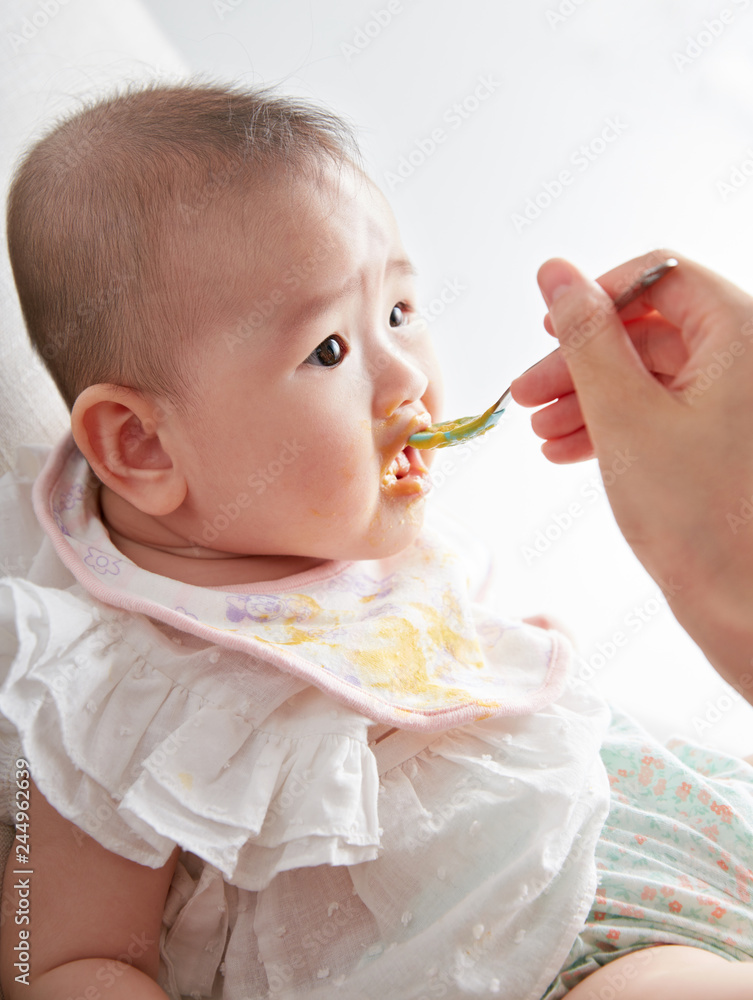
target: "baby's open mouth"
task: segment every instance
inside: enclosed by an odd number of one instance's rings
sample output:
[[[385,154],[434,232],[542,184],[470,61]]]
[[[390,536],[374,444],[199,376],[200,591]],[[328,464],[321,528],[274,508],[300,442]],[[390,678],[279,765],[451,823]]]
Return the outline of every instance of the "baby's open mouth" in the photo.
[[[390,423],[395,424],[400,419],[399,436],[392,440],[385,458],[386,464],[382,465],[381,476],[382,489],[394,497],[423,494],[431,488],[428,468],[420,451],[407,443],[411,435],[428,427],[432,421],[428,412],[421,412],[410,418],[407,423],[395,413]],[[404,441],[403,447],[390,458],[388,457],[393,448],[397,448]]]
[[[407,447],[403,451],[399,452],[392,462],[387,470],[387,475],[394,475],[395,479],[400,480],[410,473],[411,463],[409,458],[406,453]]]
[[[385,470],[382,479],[386,486],[404,481],[406,486],[411,485],[410,492],[422,492],[425,484],[428,484],[428,470],[419,451],[411,446],[405,446],[392,460]]]

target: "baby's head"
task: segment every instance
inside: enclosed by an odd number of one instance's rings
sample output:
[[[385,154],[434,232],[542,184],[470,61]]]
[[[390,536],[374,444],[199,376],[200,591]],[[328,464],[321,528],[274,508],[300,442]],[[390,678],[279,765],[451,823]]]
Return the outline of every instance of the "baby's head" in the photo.
[[[16,282],[30,335],[69,404],[75,440],[104,486],[103,508],[116,535],[161,550],[273,557],[370,558],[398,551],[415,537],[429,481],[419,456],[405,447],[408,436],[428,423],[438,404],[438,373],[425,325],[417,316],[411,269],[385,198],[360,170],[347,128],[331,114],[269,93],[189,86],[138,91],[88,108],[44,138],[23,161],[10,192],[8,220],[9,244]]]

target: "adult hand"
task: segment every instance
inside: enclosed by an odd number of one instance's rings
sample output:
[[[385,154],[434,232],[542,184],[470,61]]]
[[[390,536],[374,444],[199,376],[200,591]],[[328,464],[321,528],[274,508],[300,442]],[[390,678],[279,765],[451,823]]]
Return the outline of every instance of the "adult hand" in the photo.
[[[549,405],[532,416],[533,431],[546,440],[542,452],[553,462],[574,462],[596,455],[617,523],[639,559],[662,588],[675,615],[722,675],[753,703],[753,299],[726,280],[674,252],[657,251],[617,267],[593,283],[565,260],[549,260],[539,271],[538,282],[550,312],[545,323],[561,346],[513,383],[513,399],[525,406]],[[643,272],[671,255],[681,264],[618,315],[611,302]]]

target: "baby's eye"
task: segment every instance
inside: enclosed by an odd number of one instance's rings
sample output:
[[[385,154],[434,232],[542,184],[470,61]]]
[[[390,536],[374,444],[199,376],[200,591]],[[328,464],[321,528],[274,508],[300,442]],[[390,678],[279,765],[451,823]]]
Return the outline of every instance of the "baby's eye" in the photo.
[[[328,337],[317,346],[306,359],[305,363],[316,366],[331,367],[336,367],[342,360],[345,355],[345,346],[339,336],[334,335]]]
[[[389,319],[390,327],[398,327],[404,325],[407,321],[408,307],[405,303],[401,302],[393,306]]]

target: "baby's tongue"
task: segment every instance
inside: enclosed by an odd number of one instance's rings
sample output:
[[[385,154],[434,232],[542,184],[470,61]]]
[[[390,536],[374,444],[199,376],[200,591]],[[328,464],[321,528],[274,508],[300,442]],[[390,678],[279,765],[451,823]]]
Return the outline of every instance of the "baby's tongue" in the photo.
[[[396,478],[401,478],[407,475],[410,470],[410,463],[404,451],[401,451],[397,456],[394,463],[394,469]]]

